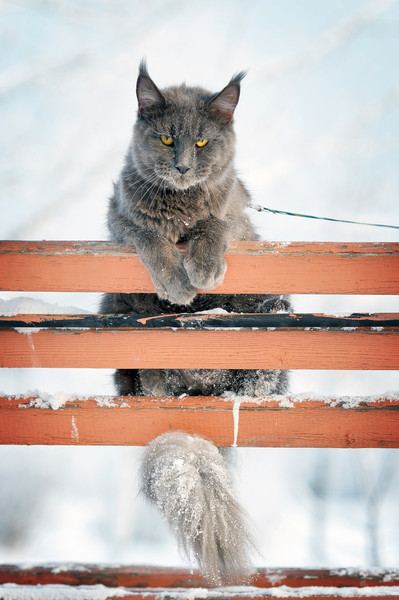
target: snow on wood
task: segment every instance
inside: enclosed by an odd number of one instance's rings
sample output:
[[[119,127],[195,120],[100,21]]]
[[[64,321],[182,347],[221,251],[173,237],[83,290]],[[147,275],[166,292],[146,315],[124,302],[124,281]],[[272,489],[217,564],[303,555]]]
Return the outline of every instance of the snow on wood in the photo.
[[[301,598],[324,599],[345,598],[349,600],[353,598],[366,598],[373,600],[384,598],[399,598],[399,587],[377,587],[351,588],[317,587],[292,588],[285,586],[267,589],[263,589],[247,586],[235,586],[211,589],[205,588],[183,589],[170,589],[110,588],[100,585],[74,587],[65,585],[23,586],[12,584],[2,584],[0,588],[0,600],[107,600],[113,598],[122,598],[126,600],[198,600],[202,599],[235,600],[273,598],[283,598],[287,600]]]
[[[40,395],[31,397],[0,397],[0,410],[2,425],[0,433],[0,444],[11,444],[144,445],[165,431],[180,430],[206,437],[219,446],[278,447],[336,447],[350,448],[371,447],[399,447],[399,399],[397,394],[388,394],[377,397],[336,398],[314,399],[312,395],[284,396],[261,398],[233,397],[200,397],[170,398],[138,397],[85,398],[73,397],[54,411],[57,401],[43,401]]]
[[[36,566],[20,565],[0,565],[0,583],[14,583],[20,585],[68,584],[73,586],[101,584],[108,587],[147,588],[161,587],[168,588],[211,588],[212,584],[208,582],[195,570],[185,568],[157,567],[109,564],[56,563]],[[323,587],[361,587],[386,586],[399,586],[399,569],[391,569],[379,567],[370,567],[366,568],[311,569],[299,568],[259,568],[248,583],[257,588],[270,588],[284,585],[293,588],[314,586]]]

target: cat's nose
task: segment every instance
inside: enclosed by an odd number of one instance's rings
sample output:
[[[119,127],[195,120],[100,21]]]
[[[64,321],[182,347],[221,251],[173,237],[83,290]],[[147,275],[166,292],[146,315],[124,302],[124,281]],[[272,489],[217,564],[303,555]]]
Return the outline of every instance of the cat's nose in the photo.
[[[176,168],[183,176],[189,169],[190,168],[184,165],[176,165]]]

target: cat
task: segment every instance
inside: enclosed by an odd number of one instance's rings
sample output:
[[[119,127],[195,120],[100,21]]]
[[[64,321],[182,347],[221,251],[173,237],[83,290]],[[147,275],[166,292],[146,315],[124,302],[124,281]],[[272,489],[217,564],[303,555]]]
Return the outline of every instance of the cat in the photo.
[[[143,60],[139,68],[136,90],[138,105],[137,118],[123,168],[109,203],[108,226],[112,241],[135,249],[151,276],[156,293],[144,294],[111,293],[103,297],[100,309],[102,313],[160,314],[204,311],[219,307],[229,312],[271,312],[292,310],[287,296],[259,295],[196,294],[198,290],[210,290],[221,284],[226,272],[225,253],[231,241],[257,240],[258,236],[245,211],[251,198],[234,169],[235,141],[233,117],[240,95],[240,84],[246,73],[237,73],[219,93],[212,93],[202,88],[183,85],[159,89],[149,75]],[[242,511],[234,498],[225,459],[209,441],[180,432],[161,435],[150,443],[144,455],[142,469],[142,490],[160,508],[187,556],[194,557],[205,575],[216,582],[237,580],[238,575],[248,572],[249,556],[253,543]],[[243,395],[258,396],[284,393],[287,389],[287,372],[267,370],[153,369],[118,369],[114,378],[119,395],[177,396],[182,395],[220,395],[227,391]],[[188,251],[184,258],[176,243],[187,243]]]

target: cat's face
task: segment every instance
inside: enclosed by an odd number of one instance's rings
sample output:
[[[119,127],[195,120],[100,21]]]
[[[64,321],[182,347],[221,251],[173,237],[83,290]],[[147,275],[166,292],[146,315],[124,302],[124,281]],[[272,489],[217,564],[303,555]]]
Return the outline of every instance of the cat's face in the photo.
[[[169,100],[168,104],[161,112],[146,119],[139,118],[136,125],[134,146],[136,163],[144,177],[155,182],[162,181],[169,189],[185,189],[206,182],[211,179],[220,177],[221,172],[231,161],[234,151],[234,135],[231,125],[219,124],[207,114],[207,109],[196,100],[187,98],[182,88],[165,92],[165,97]]]
[[[149,77],[142,64],[137,84],[137,93],[139,104],[139,112],[134,132],[133,147],[135,162],[140,173],[149,183],[153,183],[155,191],[157,185],[173,189],[183,190],[197,185],[217,182],[231,163],[234,153],[234,134],[231,121],[239,95],[239,82],[243,74],[232,80],[220,94],[214,96],[202,89],[183,86],[170,88],[160,91]]]

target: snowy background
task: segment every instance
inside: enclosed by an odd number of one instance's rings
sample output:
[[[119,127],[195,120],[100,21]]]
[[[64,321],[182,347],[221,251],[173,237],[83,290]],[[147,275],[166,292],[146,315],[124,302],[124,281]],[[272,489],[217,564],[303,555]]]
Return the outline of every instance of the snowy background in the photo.
[[[236,115],[237,167],[257,203],[276,209],[347,219],[399,224],[399,1],[389,0],[201,0],[95,0],[3,0],[0,4],[1,135],[0,142],[2,197],[0,232],[2,239],[106,239],[106,204],[127,147],[136,109],[134,89],[139,60],[146,56],[150,74],[159,86],[185,81],[217,91],[239,70],[248,69]],[[145,505],[138,492],[137,470],[140,448],[88,447],[0,447],[0,562],[93,561],[181,565],[175,545],[156,512]],[[264,566],[371,565],[399,566],[399,453],[385,450],[238,449],[237,488],[250,515],[263,556],[258,562]],[[396,230],[338,224],[251,212],[264,240],[399,241]],[[34,370],[2,370],[0,388],[4,394],[34,391],[113,394],[110,370]],[[397,372],[336,372],[305,371],[292,373],[292,391],[328,394],[373,394],[399,389]],[[293,302],[298,312],[396,311],[398,300],[392,297],[296,297]],[[31,300],[18,301],[22,312],[58,312],[54,304],[96,312],[98,294],[29,294]],[[19,293],[2,293],[0,311]]]

